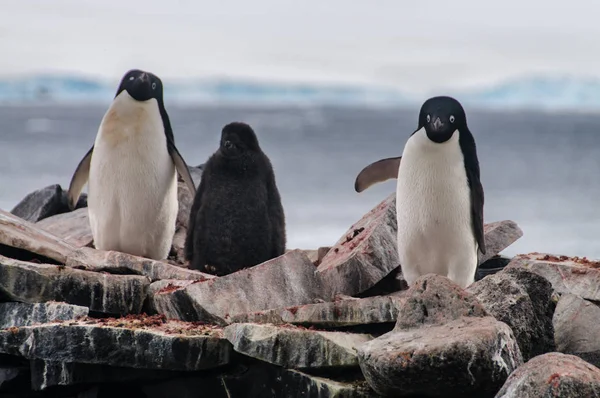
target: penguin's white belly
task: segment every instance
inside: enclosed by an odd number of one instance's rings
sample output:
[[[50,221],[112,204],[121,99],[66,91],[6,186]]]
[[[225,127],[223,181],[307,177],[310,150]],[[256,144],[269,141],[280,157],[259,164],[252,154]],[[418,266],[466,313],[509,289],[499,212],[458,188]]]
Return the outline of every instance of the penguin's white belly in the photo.
[[[96,249],[113,250],[154,259],[166,259],[170,250],[174,233],[178,208],[177,193],[177,176],[174,164],[167,151],[166,138],[162,129],[162,121],[145,115],[139,120],[149,119],[142,123],[132,123],[122,118],[115,123],[108,120],[110,109],[99,130],[94,149],[90,166],[88,204],[90,223]]]
[[[478,259],[477,254],[478,249],[472,228],[471,217],[470,194],[462,152],[458,143],[458,130],[448,142],[441,144],[434,143],[427,139],[424,130],[414,134],[407,143],[399,169],[397,188],[398,250],[404,277],[409,284],[413,283],[418,277],[430,273],[446,276],[464,288],[473,282]]]

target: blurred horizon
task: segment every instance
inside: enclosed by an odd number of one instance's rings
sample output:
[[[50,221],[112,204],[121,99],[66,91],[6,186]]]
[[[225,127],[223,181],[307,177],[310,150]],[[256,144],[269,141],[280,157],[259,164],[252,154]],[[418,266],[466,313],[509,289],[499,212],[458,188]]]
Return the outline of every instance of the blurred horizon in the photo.
[[[423,96],[433,92],[451,92],[493,86],[520,79],[566,76],[572,79],[600,80],[600,57],[594,49],[600,29],[595,16],[600,12],[600,4],[591,0],[572,0],[567,7],[538,0],[507,0],[499,4],[462,0],[449,3],[442,0],[407,3],[384,0],[374,3],[333,0],[326,3],[311,1],[299,2],[275,0],[212,2],[183,0],[167,3],[156,0],[105,1],[81,0],[23,0],[18,2],[4,2],[0,23],[0,49],[5,58],[0,67],[0,77],[47,74],[76,74],[116,82],[128,69],[137,68],[153,72],[164,80],[217,78],[288,83],[357,85],[392,89]]]

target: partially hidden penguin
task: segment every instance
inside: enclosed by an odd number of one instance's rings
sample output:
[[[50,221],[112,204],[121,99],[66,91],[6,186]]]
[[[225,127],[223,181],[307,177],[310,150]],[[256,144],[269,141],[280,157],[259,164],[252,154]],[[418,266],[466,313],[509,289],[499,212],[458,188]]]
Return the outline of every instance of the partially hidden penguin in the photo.
[[[272,165],[269,159],[260,147],[256,134],[248,124],[233,121],[222,129],[219,148],[203,166],[202,178],[191,209],[184,251],[186,259],[190,262],[190,268],[221,276],[233,273],[241,269],[254,266],[284,254],[286,243],[285,216]]]
[[[177,171],[181,176],[194,196],[196,189],[186,164],[175,145],[173,131],[163,102],[163,85],[161,79],[151,73],[136,69],[129,71],[123,76],[113,101],[103,118],[99,127],[94,144],[80,162],[72,178],[68,192],[68,202],[71,209],[75,207],[84,185],[88,182],[88,212],[95,248],[102,250],[113,250],[157,260],[167,259],[170,251],[175,230],[178,208],[177,185]]]
[[[420,276],[430,273],[445,276],[464,288],[473,283],[478,263],[478,252],[486,253],[483,228],[484,191],[480,179],[480,170],[475,141],[467,125],[466,115],[462,105],[455,99],[444,95],[426,100],[420,110],[418,126],[406,143],[401,157],[382,159],[365,167],[358,175],[355,182],[355,190],[360,193],[376,183],[397,177],[396,202],[398,228],[397,241],[399,258],[403,275],[409,286]]]

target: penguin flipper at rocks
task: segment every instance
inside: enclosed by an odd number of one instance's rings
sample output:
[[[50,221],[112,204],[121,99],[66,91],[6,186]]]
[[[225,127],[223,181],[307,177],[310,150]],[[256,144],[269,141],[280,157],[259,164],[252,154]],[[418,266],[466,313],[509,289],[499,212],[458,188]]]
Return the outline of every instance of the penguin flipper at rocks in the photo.
[[[169,154],[172,159],[175,166],[178,172],[181,176],[188,187],[192,195],[194,195],[196,191],[194,183],[186,163],[177,149],[175,145],[174,139],[174,135],[171,127],[169,117],[164,108],[161,108],[160,111],[163,121],[167,143],[167,149]]]
[[[379,160],[365,167],[357,176],[355,182],[355,191],[360,193],[375,184],[386,181],[390,179],[397,179],[399,167],[401,160],[401,156],[399,157],[393,157]]]
[[[92,146],[85,155],[80,162],[77,167],[72,177],[68,191],[68,204],[69,210],[73,211],[75,208],[81,194],[82,189],[87,182],[88,181],[91,161],[94,146]]]
[[[465,162],[465,167],[470,190],[471,208],[472,223],[474,235],[478,244],[479,250],[482,254],[486,254],[485,242],[483,224],[484,191],[480,179],[479,167],[477,163],[473,164],[469,164],[469,162]]]

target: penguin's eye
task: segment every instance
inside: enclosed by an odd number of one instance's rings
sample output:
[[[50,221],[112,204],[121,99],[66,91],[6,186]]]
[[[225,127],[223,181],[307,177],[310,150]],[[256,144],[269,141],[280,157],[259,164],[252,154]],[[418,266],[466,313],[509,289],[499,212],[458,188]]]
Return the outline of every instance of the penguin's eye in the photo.
[[[156,87],[156,83],[154,83],[156,82],[152,83],[152,89],[154,90]]]
[[[455,119],[454,115],[451,115],[449,119],[450,123],[454,123]]]
[[[428,123],[431,121],[431,118],[429,114],[428,114],[426,118]]]
[[[130,76],[129,80],[132,81],[134,80],[134,76]]]

